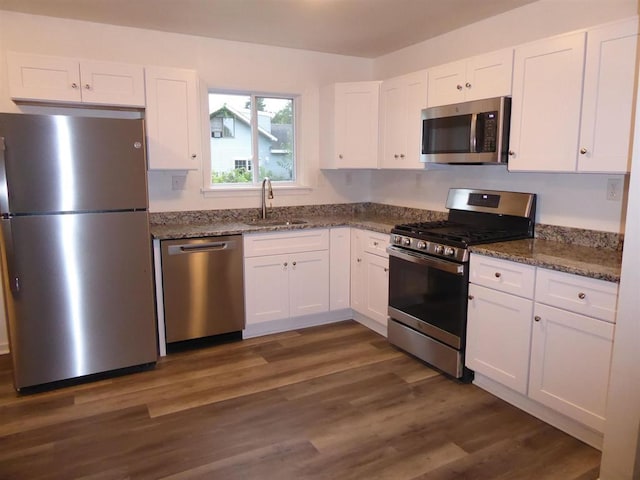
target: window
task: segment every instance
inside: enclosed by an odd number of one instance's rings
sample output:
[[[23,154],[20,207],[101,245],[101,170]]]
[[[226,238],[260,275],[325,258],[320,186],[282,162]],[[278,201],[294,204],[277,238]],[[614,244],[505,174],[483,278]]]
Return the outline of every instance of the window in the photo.
[[[259,184],[266,176],[273,182],[292,183],[296,181],[295,138],[295,113],[293,97],[260,96],[252,94],[232,94],[209,92],[209,112],[211,136],[211,187],[239,184]]]
[[[211,138],[232,138],[236,135],[234,134],[235,128],[235,118],[232,116],[227,117],[223,116],[226,112],[217,112],[211,119]]]

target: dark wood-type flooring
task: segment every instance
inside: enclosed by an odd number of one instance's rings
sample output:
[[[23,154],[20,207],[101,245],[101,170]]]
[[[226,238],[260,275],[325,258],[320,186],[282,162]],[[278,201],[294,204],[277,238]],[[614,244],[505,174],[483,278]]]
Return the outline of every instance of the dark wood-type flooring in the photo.
[[[0,480],[13,479],[221,479],[225,480],[352,479],[475,479],[596,480],[601,453],[474,386],[456,383],[389,345],[385,339],[352,321],[173,354],[160,360],[155,370],[19,397],[12,389],[9,356],[0,357]]]

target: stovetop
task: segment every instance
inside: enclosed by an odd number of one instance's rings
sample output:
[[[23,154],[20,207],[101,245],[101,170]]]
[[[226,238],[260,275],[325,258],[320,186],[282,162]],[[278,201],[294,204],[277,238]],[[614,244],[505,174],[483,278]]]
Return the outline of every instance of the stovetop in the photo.
[[[468,261],[468,247],[473,245],[533,237],[536,198],[535,194],[468,189],[450,189],[447,201],[449,211],[448,220],[432,222],[419,222],[397,225],[391,232],[391,243],[393,248],[399,248],[462,262]]]

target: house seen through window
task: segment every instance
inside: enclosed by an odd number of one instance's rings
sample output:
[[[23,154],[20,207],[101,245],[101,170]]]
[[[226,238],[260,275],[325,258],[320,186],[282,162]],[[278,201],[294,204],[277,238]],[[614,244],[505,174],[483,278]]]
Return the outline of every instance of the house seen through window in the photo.
[[[249,94],[232,94],[209,92],[209,113],[211,136],[211,185],[215,187],[233,184],[259,184],[266,176],[273,182],[295,182],[296,178],[294,115],[294,98],[261,96]]]

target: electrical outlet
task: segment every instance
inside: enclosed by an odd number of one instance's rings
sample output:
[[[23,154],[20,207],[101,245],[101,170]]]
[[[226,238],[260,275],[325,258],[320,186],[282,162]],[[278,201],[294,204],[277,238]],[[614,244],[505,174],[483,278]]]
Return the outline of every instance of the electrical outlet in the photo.
[[[186,188],[186,182],[187,176],[185,175],[173,175],[172,178],[172,190],[174,191],[185,190]]]
[[[607,181],[607,200],[614,201],[621,201],[623,192],[623,180],[620,178],[609,178]]]

